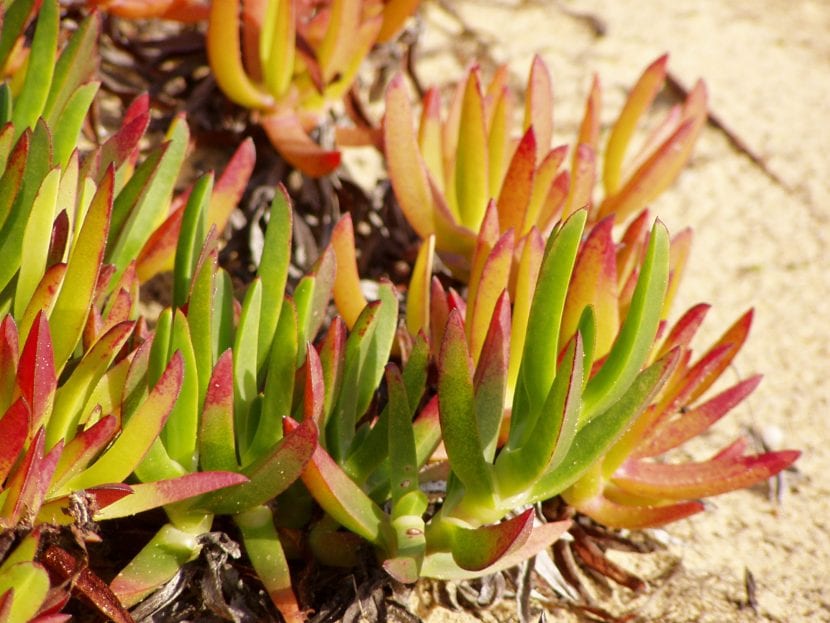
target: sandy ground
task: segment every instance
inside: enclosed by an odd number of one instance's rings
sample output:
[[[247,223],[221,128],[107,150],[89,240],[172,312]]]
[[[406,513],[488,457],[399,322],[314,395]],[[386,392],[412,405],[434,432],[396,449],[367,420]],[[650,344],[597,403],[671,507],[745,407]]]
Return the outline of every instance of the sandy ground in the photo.
[[[693,252],[675,309],[678,313],[696,301],[714,304],[703,331],[712,339],[749,306],[757,310],[753,332],[731,375],[737,377],[760,371],[766,376],[760,388],[711,433],[688,448],[691,456],[701,460],[750,427],[780,436],[782,445],[804,451],[779,506],[770,501],[765,488],[728,494],[714,499],[708,512],[670,527],[667,553],[619,557],[620,562],[655,580],[675,559],[681,562],[668,580],[656,580],[645,595],[634,596],[621,590],[603,602],[615,611],[636,613],[638,620],[667,622],[830,621],[830,484],[820,475],[830,473],[830,457],[828,323],[830,253],[825,249],[830,213],[830,122],[826,119],[830,91],[830,3],[823,0],[683,0],[578,0],[557,3],[550,0],[449,0],[452,16],[434,0],[425,7],[426,28],[421,52],[429,67],[420,71],[428,83],[454,80],[472,55],[485,59],[482,66],[509,61],[518,88],[523,82],[533,53],[540,53],[552,69],[556,94],[556,132],[560,142],[571,141],[593,71],[603,82],[603,121],[610,124],[641,69],[663,52],[671,53],[670,69],[680,82],[690,86],[701,76],[709,87],[712,113],[764,163],[753,162],[713,123],[704,130],[692,163],[675,186],[652,206],[673,232],[690,225],[696,233]],[[755,576],[757,609],[746,607],[745,571]],[[457,51],[457,59],[432,55],[448,46]],[[557,610],[547,620],[568,621],[574,617]],[[448,620],[456,616],[444,611],[436,620]]]

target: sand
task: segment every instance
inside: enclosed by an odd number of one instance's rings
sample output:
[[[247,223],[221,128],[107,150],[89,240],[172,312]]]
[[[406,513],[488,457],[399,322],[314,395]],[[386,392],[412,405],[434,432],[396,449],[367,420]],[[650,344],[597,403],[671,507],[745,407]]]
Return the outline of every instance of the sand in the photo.
[[[621,589],[604,598],[604,605],[620,613],[636,613],[636,620],[665,622],[830,621],[830,484],[821,477],[830,472],[828,409],[830,257],[826,247],[830,210],[830,123],[827,118],[830,84],[830,3],[822,1],[622,0],[537,1],[465,0],[451,3],[454,17],[434,1],[426,5],[421,51],[423,81],[445,83],[458,78],[470,57],[480,57],[484,71],[509,59],[516,86],[522,85],[533,53],[540,53],[551,68],[556,94],[556,135],[560,142],[572,141],[592,74],[596,71],[603,85],[603,123],[613,121],[627,91],[644,67],[665,51],[670,53],[670,70],[680,83],[689,86],[702,77],[708,86],[712,114],[728,131],[710,123],[704,130],[691,163],[676,185],[651,206],[673,232],[690,225],[696,234],[692,255],[675,308],[675,316],[695,302],[712,303],[699,345],[702,349],[748,307],[757,311],[751,337],[728,376],[733,381],[758,371],[766,376],[760,388],[708,434],[688,447],[688,456],[703,460],[737,436],[754,428],[781,446],[804,451],[779,503],[770,500],[766,486],[713,498],[707,512],[667,528],[668,550],[660,554],[619,556],[616,560],[654,580],[646,594],[634,596]],[[754,576],[757,608],[747,606],[746,570]],[[554,609],[548,621],[576,621],[573,615]],[[729,141],[727,131],[744,143],[742,150]],[[436,620],[450,620],[455,614],[435,612]],[[669,579],[657,577],[677,562]]]

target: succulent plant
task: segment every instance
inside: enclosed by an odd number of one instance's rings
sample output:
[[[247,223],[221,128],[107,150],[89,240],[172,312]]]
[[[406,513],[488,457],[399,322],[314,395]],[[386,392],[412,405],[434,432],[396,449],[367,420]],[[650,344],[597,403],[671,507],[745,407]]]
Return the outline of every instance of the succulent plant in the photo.
[[[207,40],[207,50],[212,70],[220,87],[232,101],[256,111],[256,117],[281,155],[306,175],[319,176],[332,172],[340,164],[340,152],[317,145],[308,135],[322,123],[332,105],[342,99],[351,87],[361,63],[374,45],[392,37],[418,5],[418,0],[330,0],[319,4],[293,0],[258,0],[245,2],[240,10],[239,0],[211,3]]]
[[[682,105],[674,107],[634,157],[626,157],[636,129],[665,80],[667,57],[663,56],[649,66],[636,84],[609,135],[605,150],[602,176],[605,195],[601,201],[592,199],[599,153],[599,115],[601,91],[598,79],[594,79],[575,146],[571,151],[570,171],[562,169],[569,151],[566,145],[551,148],[553,135],[553,99],[551,78],[545,63],[537,56],[532,63],[524,100],[524,118],[521,139],[510,134],[515,98],[507,87],[508,69],[502,66],[484,89],[478,67],[474,65],[457,88],[444,118],[438,89],[431,89],[425,94],[419,124],[413,125],[413,112],[402,76],[394,78],[387,89],[384,125],[384,150],[392,186],[405,217],[423,240],[435,235],[435,249],[455,275],[466,281],[472,271],[473,258],[484,227],[494,228],[496,239],[511,229],[518,247],[534,228],[545,238],[557,224],[581,207],[589,206],[589,225],[612,213],[620,223],[643,209],[673,182],[687,160],[706,117],[706,90],[700,81]],[[498,219],[488,222],[488,205],[492,200]]]

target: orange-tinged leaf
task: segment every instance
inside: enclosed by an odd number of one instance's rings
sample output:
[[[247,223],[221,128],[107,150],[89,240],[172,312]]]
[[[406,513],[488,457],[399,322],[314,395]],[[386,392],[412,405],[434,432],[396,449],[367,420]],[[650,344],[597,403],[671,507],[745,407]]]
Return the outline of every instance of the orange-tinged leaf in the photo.
[[[559,172],[559,168],[565,158],[568,149],[565,144],[550,151],[544,158],[535,170],[531,195],[528,204],[521,234],[526,235],[534,225],[543,229],[544,225],[540,218],[542,209],[551,191],[554,180]],[[564,194],[567,195],[567,189]]]
[[[613,479],[615,484],[633,494],[679,500],[712,496],[749,486],[769,478],[790,466],[801,454],[792,449],[753,456],[719,456],[704,462],[676,464],[656,463],[637,460],[626,461],[615,473]]]
[[[314,177],[319,177],[327,175],[332,172],[340,165],[341,155],[338,151],[325,149],[313,141],[306,132],[302,124],[294,111],[286,109],[281,109],[262,116],[260,122],[271,142],[286,161],[307,175]]]
[[[378,35],[378,43],[384,43],[390,41],[402,28],[407,18],[413,14],[420,3],[420,0],[386,0],[383,9],[383,24]]]
[[[612,528],[638,530],[657,527],[682,519],[703,511],[704,507],[703,503],[698,501],[687,501],[674,504],[658,504],[631,506],[617,503],[603,496],[598,496],[578,504],[578,510],[601,524]]]
[[[53,308],[57,295],[60,291],[66,271],[66,264],[54,264],[47,270],[31,297],[27,306],[20,319],[20,335],[27,336],[38,314],[43,311],[49,314]]]
[[[510,337],[511,327],[510,300],[508,293],[503,292],[496,303],[473,378],[475,394],[475,408],[479,431],[482,441],[485,460],[490,462],[494,459],[505,408],[505,398],[508,378],[507,374],[508,370],[511,341]]]
[[[194,472],[175,478],[131,485],[132,493],[95,512],[94,518],[98,521],[134,515],[140,512],[189,499],[216,490],[248,482],[248,478],[240,473],[228,472]]]
[[[701,359],[705,358],[709,354],[724,346],[728,346],[729,354],[721,360],[718,366],[708,372],[705,377],[691,394],[688,402],[692,402],[702,395],[720,376],[730,364],[742,347],[748,336],[754,314],[753,310],[749,310],[734,323],[718,340]]]
[[[422,109],[418,131],[418,144],[424,164],[433,181],[442,194],[445,192],[445,185],[446,179],[442,149],[440,108],[441,104],[440,95],[437,89],[431,88],[424,95],[422,103]],[[394,81],[400,81],[397,75],[393,81],[397,90],[403,88]],[[399,106],[409,106],[407,98],[406,103],[396,101],[395,104]],[[396,119],[406,119],[401,109],[401,115]],[[387,154],[388,160],[393,155]],[[387,103],[387,112],[389,109],[389,103]],[[389,89],[394,88],[391,83]],[[410,109],[407,116],[411,116]]]
[[[619,331],[620,321],[617,299],[617,284],[616,251],[613,235],[614,218],[606,218],[593,228],[581,248],[569,287],[564,311],[560,336],[560,348],[576,333],[583,311],[587,305],[593,307],[596,323],[595,357],[600,358],[608,353]]]
[[[546,65],[540,56],[536,55],[532,62],[525,99],[525,104],[523,130],[533,126],[537,141],[537,163],[541,163],[550,148],[553,134],[553,92],[551,76]]]
[[[355,43],[356,36],[361,24],[361,15],[364,3],[345,0],[332,0],[328,8],[331,12],[327,29],[323,40],[317,50],[317,57],[322,70],[324,83],[329,83],[335,78],[335,74],[342,71],[351,58]]]
[[[336,260],[336,275],[334,287],[334,298],[338,310],[346,322],[348,328],[352,328],[366,304],[366,300],[361,291],[360,283],[355,252],[356,250],[351,215],[347,212],[335,226],[332,232],[331,244]]]
[[[489,174],[489,195],[496,198],[506,185],[504,178],[512,144],[512,139],[510,129],[513,118],[513,100],[510,92],[505,85],[494,95],[489,92],[486,101],[491,109],[488,121],[488,146],[489,158],[488,162]],[[536,157],[534,144],[533,164]],[[494,79],[494,83],[497,83],[498,74]]]
[[[618,193],[606,196],[599,207],[598,219],[615,213],[619,221],[625,220],[633,213],[641,210],[673,181],[687,160],[693,143],[697,136],[695,123],[691,120],[682,124],[632,175]]]
[[[471,302],[475,301],[480,282],[483,269],[494,247],[498,242],[501,235],[499,228],[497,209],[494,201],[490,200],[486,213],[479,230],[469,272],[467,299]]]
[[[207,55],[217,83],[230,99],[243,106],[256,109],[272,107],[274,99],[252,82],[245,71],[241,57],[239,28],[240,24],[239,7],[239,0],[226,0],[211,3],[206,42]]]
[[[94,486],[102,483],[123,481],[138,465],[157,439],[178,396],[183,378],[183,359],[181,353],[176,352],[157,383],[123,427],[120,435],[104,454],[91,466],[71,479],[58,493]]]
[[[555,178],[549,188],[547,195],[543,198],[543,202],[541,207],[539,217],[536,222],[540,230],[548,235],[550,234],[556,225],[561,219],[564,209],[565,203],[569,195],[570,183],[570,175],[568,171],[562,171]]]
[[[81,336],[93,297],[105,251],[113,203],[114,170],[110,166],[90,204],[68,262],[63,285],[49,317],[51,323],[56,369],[61,371],[75,348]]]
[[[531,304],[545,249],[545,241],[538,229],[532,228],[524,240],[521,256],[517,267],[515,291],[512,316],[510,360],[508,376],[508,389],[506,404],[512,404],[514,392],[524,349]]]
[[[143,284],[156,275],[165,272],[172,271],[174,267],[175,254],[184,213],[184,203],[179,208],[174,210],[165,220],[151,235],[140,252],[136,261],[136,271],[139,279]]]
[[[596,156],[595,151],[591,146],[584,144],[579,144],[574,152],[568,197],[563,208],[561,218],[565,219],[576,210],[586,207],[591,208],[592,204],[591,198],[596,174]]]
[[[680,284],[691,249],[693,234],[691,228],[685,228],[672,237],[670,249],[670,278],[669,285],[664,303],[662,316],[665,318],[669,315],[674,298]]]
[[[598,76],[595,74],[593,78],[589,95],[586,101],[586,105],[584,115],[580,127],[577,140],[577,144],[584,144],[590,146],[595,152],[598,151],[598,144],[600,124],[600,120],[599,116],[601,107],[601,88]]]
[[[312,420],[318,427],[322,425],[322,419],[324,411],[325,389],[322,364],[319,356],[317,352],[309,342],[306,346],[306,376],[304,388],[304,397],[303,410],[304,420]]]
[[[493,249],[484,265],[472,309],[472,315],[467,327],[471,353],[474,361],[478,361],[488,328],[497,302],[502,293],[508,289],[513,260],[514,248],[514,233],[510,229],[499,241]]]
[[[118,432],[119,428],[119,419],[113,415],[107,415],[88,428],[80,432],[66,444],[57,465],[52,482],[52,490],[59,490],[67,480],[82,470],[108,445]]]
[[[668,55],[663,55],[651,64],[644,72],[630,93],[625,105],[613,127],[606,146],[605,162],[603,169],[603,178],[606,197],[616,194],[622,185],[622,170],[626,152],[638,122],[645,111],[651,104],[664,82],[665,78]]]
[[[526,215],[533,188],[537,147],[532,125],[527,130],[518,145],[505,175],[504,180],[497,202],[499,218],[499,227],[502,232],[512,228],[518,233],[525,229]]]
[[[429,331],[430,308],[431,304],[430,297],[430,290],[432,279],[432,270],[435,247],[435,236],[429,236],[425,242],[421,244],[413,267],[408,290],[406,312],[406,325],[410,335],[415,336],[422,330]]]
[[[488,168],[487,137],[485,124],[483,99],[478,68],[474,68],[469,74],[463,96],[455,164],[455,194],[461,223],[474,231],[478,229],[485,212],[488,200]]]
[[[209,204],[207,221],[208,227],[215,224],[219,232],[223,231],[233,210],[240,200],[253,171],[256,160],[256,154],[253,141],[249,136],[239,145],[216,182]]]
[[[399,73],[391,81],[386,93],[386,112],[384,122],[384,152],[386,156],[389,175],[396,197],[406,218],[421,238],[426,238],[435,231],[433,219],[433,194],[430,187],[426,166],[419,153],[419,145],[413,126],[411,106],[404,85],[403,78]],[[430,148],[429,154],[433,156],[434,148]]]
[[[386,520],[385,514],[342,469],[318,443],[301,476],[304,484],[323,508],[342,525],[374,544],[379,544],[381,538],[381,526]],[[289,418],[283,420],[286,435],[301,426]]]

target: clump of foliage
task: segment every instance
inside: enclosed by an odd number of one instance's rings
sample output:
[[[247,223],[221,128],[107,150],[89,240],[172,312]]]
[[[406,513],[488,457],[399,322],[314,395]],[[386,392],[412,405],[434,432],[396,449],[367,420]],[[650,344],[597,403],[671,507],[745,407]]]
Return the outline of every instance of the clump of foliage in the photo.
[[[115,621],[130,621],[128,609],[165,585],[201,554],[218,515],[231,518],[256,575],[285,621],[303,621],[306,606],[292,581],[292,558],[345,567],[358,565],[368,551],[395,581],[475,578],[518,564],[549,548],[572,526],[569,520],[543,522],[534,505],[556,498],[606,527],[636,529],[665,524],[703,510],[702,498],[751,485],[784,470],[799,457],[795,450],[749,454],[742,438],[704,462],[675,463],[664,455],[707,429],[756,389],[758,375],[708,395],[747,339],[752,312],[745,314],[696,360],[691,343],[709,307],[698,304],[670,325],[668,319],[692,240],[687,230],[672,237],[646,208],[683,169],[707,115],[702,83],[629,155],[636,128],[665,80],[666,57],[654,61],[637,82],[600,153],[600,85],[595,79],[569,163],[567,146],[552,147],[552,97],[547,67],[535,58],[528,80],[521,137],[510,132],[516,98],[507,88],[507,67],[500,68],[485,89],[475,66],[459,85],[445,117],[436,89],[426,93],[417,130],[402,77],[391,79],[380,140],[400,209],[423,241],[407,289],[382,280],[368,298],[361,285],[351,217],[340,218],[310,272],[291,278],[294,207],[281,185],[271,205],[255,275],[238,297],[230,273],[220,265],[221,236],[254,168],[253,143],[243,142],[218,180],[206,173],[182,194],[173,192],[190,144],[185,118],[175,116],[161,146],[139,149],[150,120],[149,97],[140,96],[126,109],[121,126],[101,145],[81,152],[78,136],[100,84],[91,78],[97,51],[97,16],[88,16],[60,47],[58,1],[12,0],[7,6],[0,35],[0,63],[7,78],[0,90],[0,473],[0,621],[55,620],[71,595],[80,596]],[[318,4],[283,0],[229,2],[94,0],[113,15],[207,21],[207,51],[217,83],[231,99],[251,109],[285,159],[310,175],[328,174],[339,164],[339,153],[319,146],[308,135],[351,86],[360,64],[375,43],[393,37],[417,1],[335,0]],[[68,527],[80,546],[95,538],[95,523],[162,506],[168,519],[108,586],[55,536]],[[171,305],[155,318],[143,318],[138,303],[141,285],[161,272],[172,272]],[[600,176],[605,195],[592,198]]]

